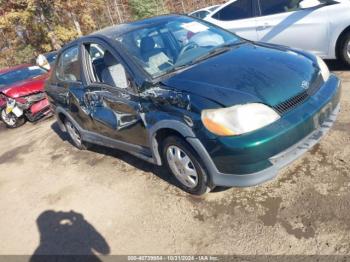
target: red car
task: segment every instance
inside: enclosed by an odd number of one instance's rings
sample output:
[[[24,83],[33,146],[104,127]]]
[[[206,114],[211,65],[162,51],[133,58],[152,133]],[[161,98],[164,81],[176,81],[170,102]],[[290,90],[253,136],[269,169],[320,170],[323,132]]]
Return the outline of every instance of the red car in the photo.
[[[51,112],[48,101],[45,95],[44,90],[45,81],[49,78],[50,73],[40,67],[26,64],[3,70],[0,70],[0,118],[5,123],[8,128],[15,128],[22,125],[27,121],[34,122],[52,114]]]

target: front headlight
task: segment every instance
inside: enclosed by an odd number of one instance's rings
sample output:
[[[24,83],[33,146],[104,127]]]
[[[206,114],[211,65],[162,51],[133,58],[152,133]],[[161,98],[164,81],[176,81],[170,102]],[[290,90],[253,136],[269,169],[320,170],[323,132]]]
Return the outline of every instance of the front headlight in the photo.
[[[232,136],[239,135],[253,131],[268,125],[274,122],[281,117],[271,108],[263,104],[257,103],[252,103],[250,104],[238,105],[227,108],[206,110],[203,110],[201,115],[202,121],[205,127],[211,132],[219,136]]]
[[[317,57],[317,63],[320,69],[324,82],[328,81],[328,80],[330,76],[330,72],[328,67],[324,61],[323,60],[323,59],[318,56]]]

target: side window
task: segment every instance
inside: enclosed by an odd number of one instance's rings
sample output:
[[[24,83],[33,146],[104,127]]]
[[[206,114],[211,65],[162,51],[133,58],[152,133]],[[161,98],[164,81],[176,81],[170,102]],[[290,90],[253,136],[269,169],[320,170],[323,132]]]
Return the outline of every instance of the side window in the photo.
[[[299,10],[299,5],[302,0],[278,0],[280,1],[272,0],[259,0],[260,4],[261,15],[264,16],[282,13],[294,11]]]
[[[85,45],[88,55],[88,60],[90,64],[91,74],[92,78],[92,82],[106,84],[110,86],[118,88],[125,89],[129,88],[129,83],[126,71],[124,67],[113,54],[102,46],[97,44],[89,44]]]
[[[79,49],[77,45],[66,50],[60,55],[56,70],[56,76],[59,80],[64,81],[79,81],[81,80],[80,71],[80,65],[78,57],[79,57]]]
[[[89,51],[91,52],[89,52],[92,59],[93,60],[100,58],[102,58],[104,54],[104,52],[105,50],[100,46],[96,44],[92,44],[90,45],[90,49]]]
[[[237,20],[241,19],[245,19],[253,17],[253,13],[252,2],[251,0],[238,0],[220,10],[215,14],[214,13],[213,18],[218,20],[225,21]]]
[[[200,19],[204,19],[208,14],[209,16],[209,12],[207,11],[199,11],[194,13],[193,12],[192,16]]]

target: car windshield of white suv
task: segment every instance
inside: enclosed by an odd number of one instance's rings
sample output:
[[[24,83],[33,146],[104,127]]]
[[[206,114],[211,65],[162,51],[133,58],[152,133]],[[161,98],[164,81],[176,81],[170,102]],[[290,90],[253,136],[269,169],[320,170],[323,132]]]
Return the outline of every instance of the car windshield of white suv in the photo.
[[[45,70],[37,66],[28,66],[30,67],[26,67],[15,70],[2,74],[0,74],[0,87],[11,85],[17,82],[23,81],[28,79],[32,79],[47,73]]]
[[[213,26],[207,23],[192,19],[188,17],[181,17],[157,25],[153,25],[129,32],[116,39],[121,42],[124,47],[143,68],[150,75],[154,78],[173,72],[225,51],[231,46],[242,42],[243,40],[231,33]]]

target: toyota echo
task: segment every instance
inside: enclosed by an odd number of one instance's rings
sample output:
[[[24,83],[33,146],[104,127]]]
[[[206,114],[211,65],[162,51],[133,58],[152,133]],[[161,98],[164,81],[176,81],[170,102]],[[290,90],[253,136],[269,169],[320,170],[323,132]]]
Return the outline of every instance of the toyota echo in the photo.
[[[274,178],[280,169],[298,158],[319,141],[332,126],[340,109],[340,81],[335,75],[331,74],[323,61],[310,53],[281,46],[248,41],[206,22],[185,16],[167,15],[107,28],[79,39],[65,46],[59,53],[51,78],[46,85],[46,91],[61,129],[69,134],[73,144],[81,150],[92,143],[122,150],[154,164],[167,167],[177,180],[182,189],[192,194],[201,195],[217,186],[253,186]]]

